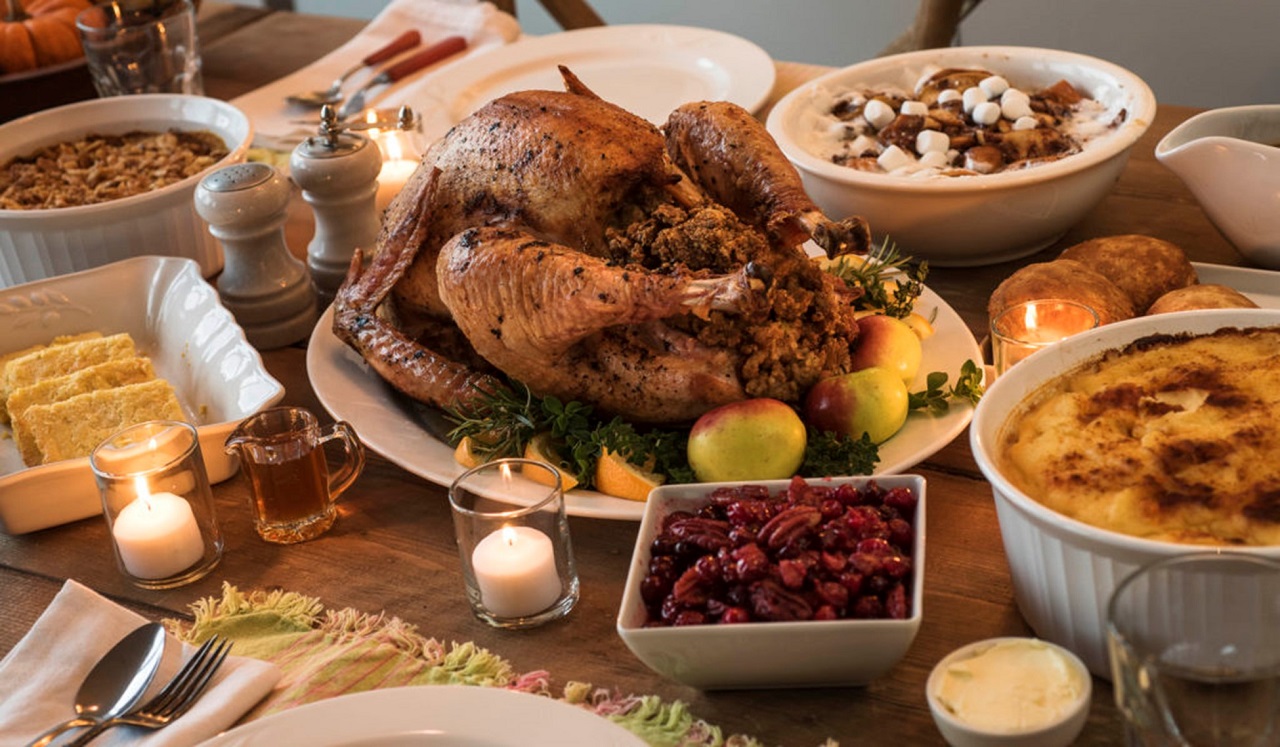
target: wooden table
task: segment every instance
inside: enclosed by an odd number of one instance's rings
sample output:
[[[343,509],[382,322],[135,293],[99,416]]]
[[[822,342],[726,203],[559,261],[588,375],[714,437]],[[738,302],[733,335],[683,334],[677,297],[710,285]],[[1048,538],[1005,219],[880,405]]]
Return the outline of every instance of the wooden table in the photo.
[[[929,670],[946,653],[967,642],[992,636],[1032,634],[1016,608],[990,491],[970,454],[966,433],[915,469],[928,479],[930,496],[924,625],[908,655],[886,676],[866,687],[704,693],[658,677],[631,655],[613,629],[637,523],[573,518],[570,522],[581,581],[581,601],[567,619],[522,633],[495,630],[473,619],[464,598],[445,491],[374,455],[341,504],[341,517],[333,530],[318,540],[295,546],[270,545],[257,539],[251,526],[243,475],[215,487],[226,543],[225,558],[210,576],[191,586],[164,592],[141,591],[127,583],[113,565],[104,521],[96,518],[27,535],[0,538],[0,655],[17,643],[67,578],[73,578],[152,618],[180,616],[199,598],[218,594],[224,581],[245,590],[283,588],[319,597],[329,607],[389,612],[444,641],[474,641],[509,659],[518,671],[549,669],[557,685],[576,680],[631,693],[685,701],[696,715],[733,733],[752,734],[767,744],[816,745],[829,736],[846,744],[942,744],[925,706],[924,685]],[[1060,248],[1090,237],[1120,233],[1143,233],[1175,241],[1196,260],[1241,265],[1241,257],[1213,228],[1183,185],[1151,156],[1157,140],[1194,110],[1165,105],[1106,200],[1054,247],[1021,261],[970,269],[933,268],[927,281],[962,317],[980,339],[984,334],[986,298],[997,283],[1020,265],[1052,258]],[[356,33],[359,22],[204,3],[201,20],[207,91],[227,99],[259,86],[314,59]],[[301,346],[265,352],[266,367],[287,387],[285,401],[324,413],[309,384]],[[1121,730],[1109,683],[1096,679],[1092,709],[1082,744],[1121,745]],[[305,240],[305,227],[289,235],[296,252]]]

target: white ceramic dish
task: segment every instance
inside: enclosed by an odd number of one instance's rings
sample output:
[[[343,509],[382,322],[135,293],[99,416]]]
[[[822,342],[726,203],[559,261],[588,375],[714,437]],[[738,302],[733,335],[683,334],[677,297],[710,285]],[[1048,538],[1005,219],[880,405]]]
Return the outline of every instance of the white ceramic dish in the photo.
[[[670,112],[687,101],[727,100],[753,111],[759,108],[771,92],[776,73],[773,61],[758,45],[736,36],[711,29],[661,25],[609,25],[523,39],[459,61],[438,73],[433,73],[418,86],[409,104],[424,115],[423,131],[430,141],[489,101],[512,91],[531,89],[564,91],[564,85],[556,65],[564,64],[599,96],[656,124],[665,123]]]
[[[662,486],[651,493],[637,537],[616,626],[620,636],[632,652],[651,669],[667,677],[700,689],[734,689],[865,685],[889,671],[911,647],[922,620],[926,533],[926,482],[918,475],[810,479],[810,483],[863,485],[873,479],[884,488],[907,487],[918,497],[912,558],[911,616],[905,620],[873,619],[696,625],[676,627],[645,627],[647,613],[639,590],[651,557],[650,546],[664,516],[679,510],[693,511],[706,504],[708,495],[716,488],[733,484],[720,483]],[[767,487],[773,496],[789,484],[788,480],[752,482]]]
[[[282,399],[285,390],[264,368],[259,354],[249,343],[211,285],[202,278],[194,259],[139,257],[0,291],[0,328],[5,329],[4,350],[17,350],[50,341],[54,336],[95,330],[105,333],[129,332],[142,352],[152,358],[158,375],[172,383],[192,423],[196,424],[210,481],[222,481],[233,475],[238,464],[224,452],[223,443],[239,420]],[[27,468],[23,464],[6,425],[0,442],[0,532],[20,534],[101,514],[101,502],[87,457]]]
[[[1280,272],[1242,267],[1205,263],[1192,263],[1196,271],[1200,283],[1226,285],[1242,293],[1263,308],[1280,309]]]
[[[1113,323],[1031,355],[993,383],[976,409],[970,432],[971,449],[977,464],[991,484],[1018,608],[1038,637],[1062,645],[1078,655],[1096,676],[1111,678],[1105,639],[1106,606],[1115,585],[1143,564],[1172,555],[1210,548],[1143,539],[1098,528],[1058,514],[1019,491],[999,470],[996,453],[1000,431],[1009,415],[1023,400],[1051,378],[1108,350],[1119,348],[1146,335],[1162,333],[1207,333],[1225,327],[1280,326],[1280,309],[1233,309],[1182,312],[1144,317]],[[1232,547],[1232,551],[1280,558],[1280,547]]]
[[[926,684],[926,698],[936,725],[948,743],[954,747],[1066,747],[1074,743],[1087,721],[1092,693],[1092,679],[1082,661],[1070,651],[1051,643],[1016,637],[990,639],[969,644],[944,657],[932,670]],[[1062,719],[1035,729],[1009,732],[999,732],[981,728],[958,718],[944,706],[938,695],[944,675],[953,664],[980,654],[999,644],[1022,644],[1031,642],[1048,647],[1061,655],[1071,673],[1083,686],[1078,698],[1067,705]]]
[[[323,314],[312,335],[307,352],[307,372],[319,399],[333,417],[353,424],[366,446],[408,471],[440,485],[448,485],[466,470],[454,460],[452,447],[424,428],[420,417],[353,352],[332,334],[332,309]],[[944,416],[936,417],[920,412],[912,413],[903,429],[880,447],[876,475],[905,471],[938,451],[959,435],[970,422],[973,409],[958,403]],[[915,307],[925,317],[933,317],[936,334],[925,341],[921,372],[911,391],[924,389],[924,377],[931,371],[945,371],[953,382],[965,360],[982,363],[981,349],[963,321],[939,296],[926,288]],[[644,513],[644,504],[577,488],[566,494],[566,509],[569,515],[638,521]],[[536,485],[519,480],[530,488],[527,494],[522,491],[507,497],[526,506],[539,500]]]
[[[161,255],[190,258],[198,262],[206,278],[223,268],[222,250],[192,206],[194,190],[204,172],[171,185],[143,194],[98,204],[53,209],[0,211],[0,288],[94,267],[139,255]],[[0,125],[0,165],[49,145],[78,139],[88,134],[120,134],[135,130],[160,132],[172,129],[211,131],[226,143],[229,154],[210,169],[242,161],[252,139],[252,127],[247,117],[232,105],[210,98],[177,94],[148,94],[94,99],[38,112]]]
[[[644,747],[640,738],[605,718],[582,708],[546,697],[498,688],[466,686],[431,685],[374,690],[332,698],[300,706],[248,723],[201,743],[202,747],[244,747],[304,744],[314,747],[428,746],[519,747],[526,745],[555,745],[565,747]]]
[[[872,59],[831,73],[799,87],[781,99],[768,116],[767,127],[789,159],[798,167],[807,192],[827,214],[837,218],[856,214],[867,218],[875,235],[892,239],[904,253],[944,266],[984,265],[1026,256],[1052,243],[1100,202],[1117,179],[1136,140],[1147,130],[1157,111],[1154,95],[1141,79],[1119,66],[1083,55],[1056,50],[1002,47],[953,47],[926,50]],[[1032,90],[1066,79],[1112,111],[1126,110],[1125,123],[1078,154],[1028,169],[974,177],[919,179],[864,172],[836,165],[803,149],[794,135],[812,127],[818,111],[840,93],[855,89],[893,87],[913,91],[919,75],[931,65],[942,67],[980,67],[1005,76],[1015,87]]]
[[[1181,179],[1193,193],[1212,222],[1250,262],[1273,269],[1280,269],[1280,104],[1223,108],[1203,112],[1184,121],[1163,137],[1155,148],[1155,157]]]

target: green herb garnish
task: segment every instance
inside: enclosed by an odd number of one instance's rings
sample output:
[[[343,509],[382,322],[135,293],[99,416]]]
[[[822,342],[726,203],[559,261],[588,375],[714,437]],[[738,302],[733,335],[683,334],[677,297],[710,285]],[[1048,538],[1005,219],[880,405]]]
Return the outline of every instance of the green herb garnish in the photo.
[[[933,415],[942,415],[948,411],[951,399],[966,400],[976,405],[980,400],[985,389],[982,384],[983,372],[973,360],[966,360],[962,366],[956,384],[950,387],[946,386],[949,376],[944,372],[930,372],[926,378],[926,390],[909,394],[908,403],[909,410],[926,409]]]

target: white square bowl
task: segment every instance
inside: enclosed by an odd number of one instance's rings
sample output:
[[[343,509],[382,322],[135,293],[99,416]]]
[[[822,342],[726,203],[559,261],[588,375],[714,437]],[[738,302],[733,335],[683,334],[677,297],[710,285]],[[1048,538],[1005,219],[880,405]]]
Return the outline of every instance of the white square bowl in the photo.
[[[925,554],[925,479],[917,475],[808,479],[810,485],[863,487],[871,481],[886,489],[906,487],[916,495],[909,617],[905,619],[851,619],[692,625],[676,627],[645,627],[649,616],[639,589],[650,563],[652,542],[666,516],[675,511],[697,512],[715,489],[734,485],[726,483],[685,484],[659,487],[650,494],[639,531],[617,621],[617,631],[630,650],[651,669],[667,677],[700,689],[737,689],[866,685],[892,668],[910,648],[922,621]],[[773,497],[790,483],[789,479],[754,483],[767,487]]]
[[[224,440],[242,419],[281,400],[284,387],[266,372],[260,354],[250,345],[229,311],[222,306],[214,288],[202,278],[199,265],[192,259],[147,256],[129,259],[88,270],[0,290],[0,328],[5,330],[0,353],[47,343],[56,336],[91,331],[107,334],[126,332],[134,338],[140,353],[152,359],[158,375],[171,382],[191,423],[197,425],[202,452],[210,480],[216,483],[234,475],[238,463],[224,452]],[[6,436],[0,440],[0,531],[10,534],[25,533],[97,515],[103,510],[88,457],[25,468],[6,426]]]

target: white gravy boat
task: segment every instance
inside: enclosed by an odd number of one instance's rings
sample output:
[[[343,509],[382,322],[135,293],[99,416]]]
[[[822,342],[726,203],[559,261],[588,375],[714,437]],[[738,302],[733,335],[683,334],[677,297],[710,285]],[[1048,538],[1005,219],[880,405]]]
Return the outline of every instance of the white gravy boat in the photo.
[[[1191,117],[1167,134],[1156,146],[1155,157],[1179,177],[1195,196],[1211,221],[1248,260],[1263,267],[1280,269],[1280,104],[1243,106],[1210,110]]]

